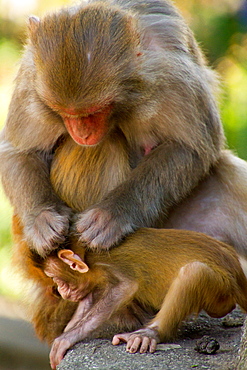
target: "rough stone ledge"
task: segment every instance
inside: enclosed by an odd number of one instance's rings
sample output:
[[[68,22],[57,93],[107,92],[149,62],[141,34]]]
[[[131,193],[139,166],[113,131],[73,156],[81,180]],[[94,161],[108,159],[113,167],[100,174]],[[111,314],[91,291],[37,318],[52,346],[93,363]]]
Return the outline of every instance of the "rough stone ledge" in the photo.
[[[247,368],[247,319],[245,319],[245,321],[241,341],[239,353],[239,359],[238,363],[237,370],[246,370]]]
[[[245,327],[242,339],[242,327],[245,317],[240,309],[236,309],[232,313],[221,319],[214,319],[210,318],[204,313],[200,314],[198,318],[189,320],[181,329],[179,336],[172,344],[176,344],[178,346],[164,345],[160,345],[154,354],[130,354],[126,352],[125,345],[115,346],[111,345],[111,340],[101,339],[95,339],[82,342],[75,345],[72,349],[68,351],[65,357],[57,368],[57,370],[91,370],[95,369],[100,370],[139,370],[143,369],[168,370],[206,369],[209,370],[247,370],[247,329]],[[220,349],[213,355],[207,355],[198,353],[195,349],[196,341],[204,335],[208,335],[215,338],[220,343]]]

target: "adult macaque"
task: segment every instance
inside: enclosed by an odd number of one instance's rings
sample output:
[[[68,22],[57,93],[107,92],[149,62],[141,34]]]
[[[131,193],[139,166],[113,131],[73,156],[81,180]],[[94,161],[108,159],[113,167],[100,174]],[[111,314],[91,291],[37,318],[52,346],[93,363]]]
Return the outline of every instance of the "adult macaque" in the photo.
[[[44,256],[64,241],[73,218],[69,206],[78,212],[75,227],[80,236],[91,248],[110,248],[128,234],[143,226],[164,227],[171,208],[190,195],[193,190],[216,166],[220,172],[219,161],[226,161],[221,151],[224,141],[221,124],[214,97],[215,76],[206,64],[191,32],[170,1],[133,1],[111,1],[83,3],[46,16],[41,20],[33,16],[29,20],[29,39],[19,71],[6,125],[2,137],[0,164],[4,188],[23,224],[25,237],[32,249]],[[83,208],[65,204],[62,194],[57,195],[50,181],[49,172],[55,149],[63,147],[63,139],[81,153],[79,163],[67,147],[68,167],[57,168],[64,189],[75,196],[72,173],[76,173],[76,179],[85,178],[84,171],[93,180],[94,196],[88,188],[89,200]],[[246,195],[246,178],[237,186],[241,188],[239,196]],[[75,205],[87,195],[79,189],[78,201],[74,201]],[[224,235],[225,222],[214,233]],[[235,182],[229,190],[230,197],[235,188]],[[230,223],[234,230],[236,219],[231,219]],[[241,226],[246,230],[247,223],[242,221]],[[231,165],[226,176],[231,176]],[[234,208],[240,199],[234,199]],[[246,198],[242,207],[246,207]]]
[[[63,299],[79,303],[77,310],[62,335],[55,339],[50,354],[51,365],[54,369],[62,359],[67,349],[77,342],[88,337],[104,323],[110,322],[119,316],[119,330],[127,330],[120,325],[120,319],[123,315],[123,310],[134,302],[138,302],[142,307],[151,307],[158,313],[150,322],[144,322],[144,326],[140,330],[141,323],[136,327],[137,331],[115,335],[112,344],[118,344],[122,341],[127,342],[127,351],[134,353],[138,351],[142,353],[147,351],[154,352],[158,342],[171,339],[182,320],[192,313],[198,314],[203,308],[211,317],[222,317],[231,311],[237,303],[247,312],[247,280],[242,270],[234,249],[225,244],[203,234],[189,231],[146,229],[139,229],[136,233],[130,236],[116,248],[107,253],[94,253],[90,251],[85,251],[81,244],[72,246],[73,250],[65,249],[58,251],[58,257],[54,255],[47,258],[43,267],[46,275],[53,279]]]

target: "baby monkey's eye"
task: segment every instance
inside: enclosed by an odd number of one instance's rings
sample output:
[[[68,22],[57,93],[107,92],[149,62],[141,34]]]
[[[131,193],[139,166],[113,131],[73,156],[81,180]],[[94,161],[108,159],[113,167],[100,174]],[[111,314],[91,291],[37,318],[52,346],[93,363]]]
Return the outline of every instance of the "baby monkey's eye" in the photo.
[[[58,291],[57,286],[53,286],[52,289],[52,293],[55,297],[60,298],[61,298],[61,296],[59,292]]]

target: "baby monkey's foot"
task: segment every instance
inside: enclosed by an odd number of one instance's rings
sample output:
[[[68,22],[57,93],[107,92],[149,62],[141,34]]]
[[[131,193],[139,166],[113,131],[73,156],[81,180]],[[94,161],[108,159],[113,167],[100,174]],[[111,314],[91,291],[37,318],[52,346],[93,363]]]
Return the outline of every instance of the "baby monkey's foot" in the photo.
[[[125,342],[127,343],[126,347],[126,351],[131,353],[135,353],[139,351],[140,353],[144,353],[149,351],[151,353],[155,352],[157,344],[158,343],[160,342],[158,331],[154,328],[147,327],[133,332],[128,333],[118,334],[113,337],[112,343],[113,345],[117,345],[121,342]]]

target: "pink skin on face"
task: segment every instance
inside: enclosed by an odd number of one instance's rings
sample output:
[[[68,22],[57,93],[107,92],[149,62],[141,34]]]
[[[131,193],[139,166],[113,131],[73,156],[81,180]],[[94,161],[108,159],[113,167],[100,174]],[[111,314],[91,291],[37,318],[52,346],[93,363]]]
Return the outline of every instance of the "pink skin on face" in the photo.
[[[83,298],[83,294],[82,293],[79,289],[77,285],[75,285],[68,283],[61,279],[55,276],[54,275],[54,274],[49,272],[45,270],[44,272],[48,277],[52,278],[53,282],[57,285],[57,289],[59,293],[64,300],[68,300],[74,302],[78,302]]]
[[[101,141],[108,130],[108,118],[111,112],[112,108],[112,103],[102,107],[98,106],[94,106],[82,112],[77,111],[73,109],[62,109],[60,113],[64,121],[64,123],[69,133],[72,138],[77,144],[86,146],[95,145]]]

